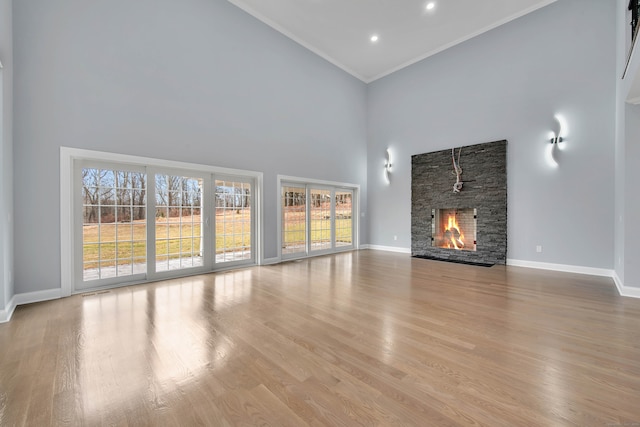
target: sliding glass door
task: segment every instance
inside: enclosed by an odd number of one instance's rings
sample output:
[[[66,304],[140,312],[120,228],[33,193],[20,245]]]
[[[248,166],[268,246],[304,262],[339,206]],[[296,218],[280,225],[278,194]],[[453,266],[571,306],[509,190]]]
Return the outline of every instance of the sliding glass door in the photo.
[[[191,176],[184,174],[154,173],[155,193],[154,237],[155,245],[155,272],[169,271],[204,266],[204,255],[202,245],[202,237],[203,189],[205,177]]]
[[[353,209],[354,205],[353,200],[353,190],[336,190],[334,199],[335,207],[335,245],[339,248],[352,248],[354,240],[354,226]]]
[[[332,211],[332,190],[328,189],[321,189],[309,187],[310,200],[311,202],[309,207],[310,243],[310,252],[320,252],[332,249],[333,238],[332,237],[334,226]]]
[[[353,189],[334,187],[329,185],[282,182],[280,211],[281,221],[281,259],[289,259],[334,252],[340,250],[354,249],[355,233],[354,216]]]
[[[105,283],[112,283],[123,280],[133,280],[144,277],[146,273],[147,248],[146,193],[146,174],[143,170],[121,166],[115,167],[101,166],[80,168],[81,192],[77,201],[82,213],[80,224],[81,231],[77,254],[81,255],[80,268],[83,281],[101,280]]]
[[[215,263],[219,264],[228,263],[237,263],[253,259],[254,234],[253,185],[251,180],[234,177],[218,177],[215,182],[215,247]]]
[[[282,227],[282,242],[281,249],[283,257],[297,257],[306,255],[307,251],[307,207],[306,186],[302,186],[291,184],[282,187],[281,205]]]
[[[74,290],[82,290],[203,272],[234,265],[252,264],[256,262],[255,245],[255,220],[254,178],[247,176],[220,175],[190,170],[183,171],[164,168],[86,161],[77,161],[74,168],[76,179],[74,195],[75,217],[74,245],[75,269]]]

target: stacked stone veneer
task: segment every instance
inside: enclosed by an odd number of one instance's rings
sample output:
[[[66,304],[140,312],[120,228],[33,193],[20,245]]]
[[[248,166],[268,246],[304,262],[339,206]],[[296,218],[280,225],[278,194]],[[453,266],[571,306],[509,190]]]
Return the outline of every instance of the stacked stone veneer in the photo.
[[[453,186],[456,181],[452,162],[451,149],[412,156],[412,206],[411,217],[412,255],[433,257],[438,259],[478,263],[505,264],[507,249],[507,180],[506,161],[507,140],[461,147],[460,165],[463,171],[461,178],[464,184],[460,193],[453,193]],[[477,208],[477,247],[475,252],[432,247],[432,210],[443,208]],[[454,151],[457,159],[459,146]]]

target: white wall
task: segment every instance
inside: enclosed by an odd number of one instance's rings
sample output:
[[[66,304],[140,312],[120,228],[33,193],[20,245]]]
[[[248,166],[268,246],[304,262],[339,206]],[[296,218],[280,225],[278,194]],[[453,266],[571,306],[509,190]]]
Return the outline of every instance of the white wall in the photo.
[[[368,119],[370,244],[410,248],[410,155],[503,139],[508,139],[508,258],[520,260],[609,269],[613,268],[614,237],[615,43],[615,2],[596,0],[562,0],[373,83],[369,85]],[[560,113],[567,119],[569,132],[556,168],[547,165],[545,158],[550,130],[557,127],[553,116]],[[382,177],[383,156],[387,146],[392,149],[394,166],[391,184],[387,186]],[[543,245],[543,253],[536,253],[536,245]],[[460,163],[464,170],[464,149]]]
[[[633,287],[640,288],[640,248],[637,243],[640,232],[640,196],[636,187],[640,180],[640,136],[640,105],[625,105],[625,181],[626,185],[623,197],[624,203],[624,210],[623,214],[625,239],[623,260],[624,266],[624,275],[623,282],[625,287]]]
[[[13,149],[12,125],[13,87],[12,83],[13,75],[12,18],[12,0],[0,0],[0,61],[2,65],[0,72],[2,78],[0,90],[0,186],[0,313],[6,309],[14,294],[13,261],[13,226],[12,222],[13,202]]]
[[[15,294],[60,287],[59,149],[60,145],[261,171],[265,173],[265,257],[276,257],[276,174],[280,174],[361,184],[364,219],[361,224],[361,243],[410,248],[410,155],[505,138],[509,140],[509,258],[608,269],[614,267],[614,253],[624,253],[624,246],[614,242],[615,198],[614,179],[626,180],[614,172],[615,48],[615,3],[596,0],[562,0],[378,81],[368,87],[223,0],[135,1],[32,0],[13,4],[14,62],[4,66],[15,79],[13,166],[15,183],[15,206],[22,206],[14,227],[5,226],[4,238],[15,230]],[[546,166],[544,154],[549,131],[556,126],[553,115],[562,112],[571,128],[556,169]],[[391,147],[394,165],[391,185],[383,182],[382,170],[385,148]],[[6,49],[7,27],[2,20],[0,49]],[[543,245],[543,254],[535,253],[535,245]],[[0,0],[5,11],[13,2]],[[14,294],[11,284],[4,298]]]
[[[625,124],[626,106],[625,102],[626,96],[624,92],[621,78],[624,72],[628,50],[628,24],[626,14],[628,0],[616,0],[616,101],[615,134],[615,211],[614,222],[615,226],[614,265],[616,275],[623,284],[625,279],[624,265],[625,237],[624,215],[625,203]]]
[[[15,77],[15,205],[20,207],[15,223],[15,268],[16,294],[60,287],[59,146],[67,146],[265,172],[265,258],[277,256],[276,221],[276,174],[361,184],[362,206],[366,211],[366,85],[352,77],[223,0],[29,0],[14,3]],[[361,221],[361,241],[367,242],[365,221]]]
[[[640,47],[636,41],[635,51],[628,64],[630,43],[628,0],[617,0],[616,16],[617,20],[617,32],[616,125],[616,153],[615,176],[616,193],[615,216],[616,232],[615,255],[615,270],[619,285],[623,286],[622,293],[626,295],[640,296],[640,263],[640,248],[635,242],[640,236],[640,224],[637,219],[640,218],[640,199],[637,195],[636,184],[640,179],[640,162],[640,106],[625,103],[634,80],[640,74]]]

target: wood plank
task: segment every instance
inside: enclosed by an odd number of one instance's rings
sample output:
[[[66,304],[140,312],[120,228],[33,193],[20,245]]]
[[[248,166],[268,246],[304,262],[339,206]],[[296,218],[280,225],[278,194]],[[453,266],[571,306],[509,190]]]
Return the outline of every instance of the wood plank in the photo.
[[[170,280],[17,307],[11,322],[0,325],[0,425],[298,425],[436,425],[440,426],[587,425],[632,425],[640,421],[640,300],[619,297],[611,278],[501,266],[486,268],[418,259],[401,254],[372,251],[356,251],[280,264]]]

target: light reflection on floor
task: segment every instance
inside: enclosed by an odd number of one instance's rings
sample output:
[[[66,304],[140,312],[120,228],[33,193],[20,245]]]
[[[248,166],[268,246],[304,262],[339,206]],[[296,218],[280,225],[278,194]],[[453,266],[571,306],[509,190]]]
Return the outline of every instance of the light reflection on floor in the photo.
[[[83,405],[86,417],[90,417],[134,401],[147,402],[162,408],[163,396],[198,378],[205,371],[212,371],[223,366],[229,359],[233,347],[227,337],[220,333],[220,327],[211,315],[247,301],[251,294],[251,269],[210,275],[196,276],[165,284],[142,285],[86,295],[82,301],[82,320],[78,337],[82,341],[75,365],[78,380],[83,391]],[[96,382],[95,378],[109,378],[112,380]]]

